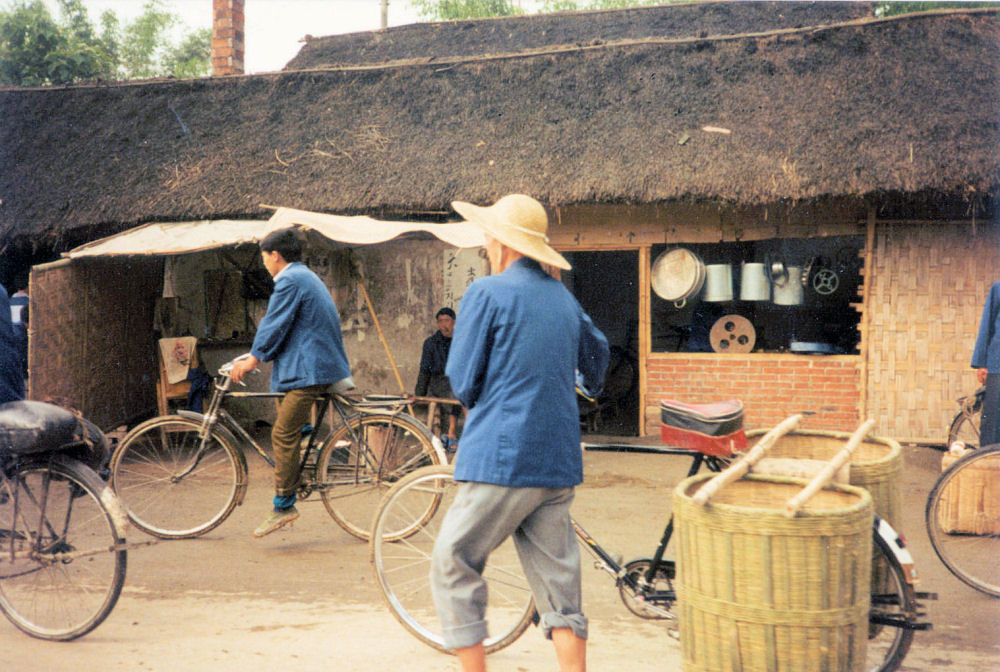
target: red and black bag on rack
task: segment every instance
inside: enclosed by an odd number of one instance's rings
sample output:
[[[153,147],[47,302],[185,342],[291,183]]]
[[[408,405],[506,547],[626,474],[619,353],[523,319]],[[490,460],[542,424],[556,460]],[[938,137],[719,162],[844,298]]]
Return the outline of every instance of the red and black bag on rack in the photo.
[[[691,404],[668,399],[661,401],[661,438],[665,444],[698,451],[712,456],[729,456],[746,448],[747,441],[743,426],[743,403],[738,399],[702,404]]]

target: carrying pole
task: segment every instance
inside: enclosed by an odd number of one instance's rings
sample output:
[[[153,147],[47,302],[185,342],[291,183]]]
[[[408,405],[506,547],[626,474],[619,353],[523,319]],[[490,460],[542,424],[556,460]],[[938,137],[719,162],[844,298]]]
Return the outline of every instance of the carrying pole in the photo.
[[[843,449],[835,456],[827,464],[809,483],[804,489],[787,501],[785,512],[786,517],[794,517],[806,502],[833,479],[834,474],[851,459],[852,454],[875,425],[875,419],[868,419],[852,435]]]
[[[691,498],[696,505],[705,505],[711,497],[727,484],[740,479],[747,473],[753,465],[759,461],[778,439],[795,429],[803,419],[803,414],[795,414],[787,418],[767,433],[754,447],[726,469],[712,478]]]

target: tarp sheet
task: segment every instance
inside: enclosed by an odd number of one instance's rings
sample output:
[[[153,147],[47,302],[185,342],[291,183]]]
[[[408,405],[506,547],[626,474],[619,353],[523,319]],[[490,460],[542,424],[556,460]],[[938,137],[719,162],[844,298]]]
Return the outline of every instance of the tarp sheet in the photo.
[[[475,226],[464,223],[442,224],[414,222],[384,221],[362,216],[347,217],[279,207],[270,220],[207,220],[167,223],[151,223],[77,247],[64,255],[72,258],[133,255],[173,255],[201,251],[243,243],[256,243],[273,230],[296,226],[313,231],[335,242],[352,245],[368,245],[387,241],[403,235],[418,232],[428,233],[451,245],[461,248],[482,246],[486,243],[482,234]]]

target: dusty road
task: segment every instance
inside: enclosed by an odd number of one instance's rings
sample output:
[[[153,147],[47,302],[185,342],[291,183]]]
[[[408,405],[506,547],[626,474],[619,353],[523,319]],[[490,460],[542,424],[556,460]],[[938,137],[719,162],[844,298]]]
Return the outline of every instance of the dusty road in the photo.
[[[262,459],[251,457],[251,485],[246,502],[219,528],[201,539],[160,543],[131,551],[125,589],[115,611],[97,630],[76,642],[57,644],[31,639],[0,618],[0,669],[5,672],[118,671],[336,670],[342,672],[400,669],[433,672],[456,669],[451,658],[425,647],[403,630],[383,606],[369,570],[367,546],[344,533],[329,518],[318,499],[301,503],[302,517],[294,526],[257,541],[249,535],[270,506],[270,475]],[[923,507],[941,454],[925,448],[906,448],[906,531],[922,578],[921,589],[939,592],[940,600],[930,606],[934,631],[917,633],[903,671],[1000,669],[1000,601],[977,593],[953,578],[934,556],[923,528]],[[586,484],[579,489],[574,514],[604,546],[629,558],[652,553],[668,512],[671,487],[682,475],[681,460],[659,456],[586,453]],[[619,672],[680,670],[680,649],[661,623],[637,619],[624,608],[610,577],[591,568],[585,555],[585,608],[591,620],[590,670]],[[533,628],[513,645],[490,658],[493,672],[531,672],[556,669],[550,646]],[[150,539],[133,528],[130,541]]]

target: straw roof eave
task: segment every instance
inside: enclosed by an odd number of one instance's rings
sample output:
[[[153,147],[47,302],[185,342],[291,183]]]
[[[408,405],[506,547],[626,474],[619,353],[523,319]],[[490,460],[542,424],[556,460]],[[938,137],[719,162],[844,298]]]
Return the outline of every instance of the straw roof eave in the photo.
[[[447,211],[453,198],[484,202],[513,191],[529,192],[551,205],[598,202],[656,203],[680,199],[705,199],[753,204],[834,196],[864,198],[887,193],[972,198],[997,194],[1000,180],[1000,29],[994,14],[961,14],[786,36],[684,44],[640,43],[493,59],[458,59],[451,63],[327,69],[227,78],[0,92],[0,236],[55,237],[87,227],[107,234],[141,222],[260,217],[263,203],[336,213]]]

